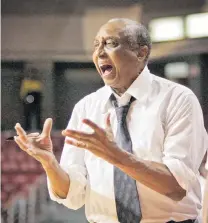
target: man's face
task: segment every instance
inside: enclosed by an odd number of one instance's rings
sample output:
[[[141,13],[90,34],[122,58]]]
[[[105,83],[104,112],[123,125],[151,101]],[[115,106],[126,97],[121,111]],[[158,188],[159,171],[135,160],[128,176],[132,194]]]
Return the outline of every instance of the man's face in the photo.
[[[129,87],[133,80],[135,80],[138,74],[139,70],[139,63],[137,53],[131,50],[128,41],[128,37],[124,35],[125,25],[122,23],[116,22],[108,23],[101,27],[95,38],[94,45],[93,61],[101,77],[105,83],[113,88],[122,88]]]

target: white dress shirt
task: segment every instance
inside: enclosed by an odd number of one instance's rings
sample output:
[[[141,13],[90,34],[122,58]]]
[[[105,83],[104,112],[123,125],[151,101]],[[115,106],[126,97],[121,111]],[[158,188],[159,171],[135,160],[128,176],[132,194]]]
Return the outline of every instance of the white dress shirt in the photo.
[[[202,215],[203,223],[207,223],[208,221],[208,174],[207,175],[207,176],[205,180],[203,194],[204,192],[203,203],[203,208]],[[207,152],[207,154],[207,159],[205,167],[208,173],[208,154]]]
[[[203,117],[200,105],[196,97],[191,90],[183,86],[151,74],[146,66],[142,72],[125,93],[120,97],[117,96],[120,105],[125,104],[132,95],[137,99],[132,104],[127,117],[127,121],[128,127],[132,141],[133,152],[136,156],[145,160],[149,160],[165,164],[169,169],[178,182],[180,186],[186,190],[186,196],[180,201],[174,201],[166,196],[162,195],[138,182],[137,184],[142,213],[142,219],[141,223],[163,223],[171,220],[178,221],[189,219],[196,219],[198,213],[201,208],[201,192],[199,180],[199,167],[208,145],[203,121]],[[60,163],[63,169],[69,174],[70,180],[70,188],[66,199],[61,199],[53,194],[48,180],[49,193],[52,199],[72,209],[77,209],[81,207],[85,204],[86,216],[89,222],[104,223],[118,223],[114,194],[113,165],[85,150],[66,144],[65,143]],[[115,111],[109,100],[112,91],[110,87],[104,85],[104,87],[85,97],[76,104],[70,121],[67,128],[87,132],[92,131],[80,121],[85,118],[90,119],[104,129],[107,115],[110,113],[111,125],[113,133],[115,136],[117,123]]]

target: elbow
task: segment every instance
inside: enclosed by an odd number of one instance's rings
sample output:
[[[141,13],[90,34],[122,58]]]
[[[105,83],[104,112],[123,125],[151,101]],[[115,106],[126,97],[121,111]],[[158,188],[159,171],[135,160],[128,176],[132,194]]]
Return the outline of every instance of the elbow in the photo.
[[[186,195],[186,190],[184,190],[184,189],[180,187],[181,188],[179,188],[176,190],[166,194],[166,196],[173,200],[174,201],[178,202],[182,200]]]

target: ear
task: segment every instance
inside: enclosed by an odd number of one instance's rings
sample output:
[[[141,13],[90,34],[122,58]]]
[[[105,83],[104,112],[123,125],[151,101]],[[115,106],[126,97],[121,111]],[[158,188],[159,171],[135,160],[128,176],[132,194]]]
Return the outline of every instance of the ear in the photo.
[[[145,44],[145,46],[141,46],[139,49],[138,54],[137,52],[137,57],[139,62],[143,62],[146,58],[148,53],[148,48]]]

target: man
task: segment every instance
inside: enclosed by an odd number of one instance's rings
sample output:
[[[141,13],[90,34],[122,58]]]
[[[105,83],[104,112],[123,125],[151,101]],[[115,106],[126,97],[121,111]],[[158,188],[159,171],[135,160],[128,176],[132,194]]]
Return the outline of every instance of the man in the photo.
[[[182,222],[194,222],[201,207],[201,194],[199,180],[199,168],[206,150],[203,119],[201,109],[198,100],[191,90],[183,86],[158,77],[150,73],[146,65],[150,54],[151,46],[149,35],[144,26],[128,19],[112,19],[101,27],[94,41],[93,61],[106,86],[84,98],[76,104],[70,121],[67,128],[62,133],[66,138],[61,160],[59,165],[53,154],[50,134],[52,123],[51,119],[46,120],[41,135],[27,135],[18,123],[15,127],[18,135],[15,140],[21,148],[39,161],[47,173],[49,190],[52,199],[72,209],[77,209],[85,205],[88,222],[132,223],[137,222],[147,223]]]
[[[202,182],[203,200],[202,215],[202,219],[203,223],[207,223],[208,221],[208,153],[206,153],[206,154],[201,165],[200,170],[201,170],[200,172],[201,174],[204,178],[204,182]]]

